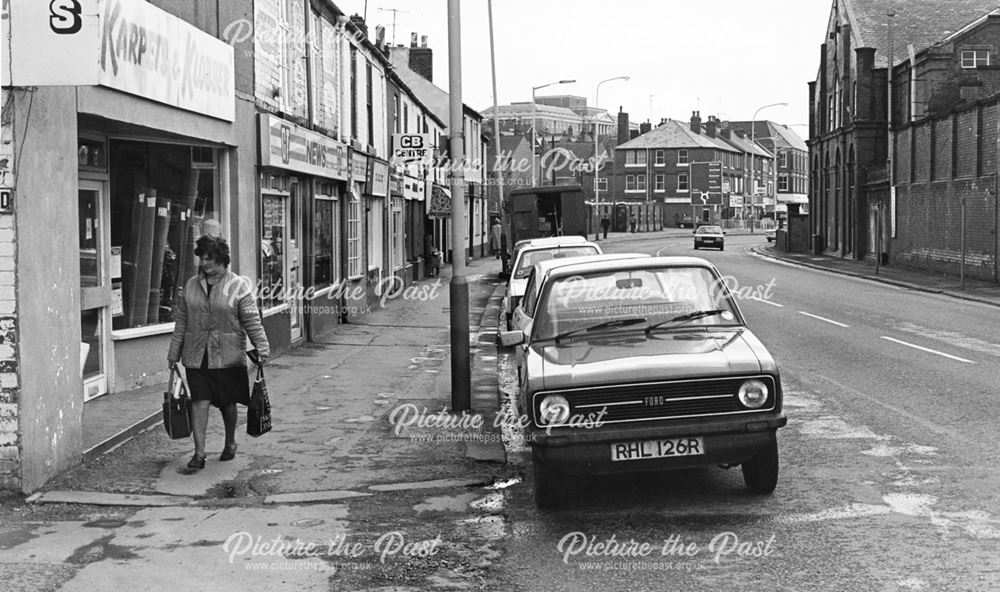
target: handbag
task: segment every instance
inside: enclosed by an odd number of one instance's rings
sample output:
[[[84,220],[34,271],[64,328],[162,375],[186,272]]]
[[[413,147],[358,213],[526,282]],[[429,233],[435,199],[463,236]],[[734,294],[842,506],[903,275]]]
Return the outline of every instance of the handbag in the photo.
[[[167,391],[164,392],[164,400],[162,406],[163,423],[169,437],[173,439],[187,438],[191,435],[190,400],[185,383],[177,367],[172,366]]]
[[[258,437],[272,430],[271,408],[262,365],[257,364],[257,374],[251,392],[247,414],[247,434],[252,437]]]

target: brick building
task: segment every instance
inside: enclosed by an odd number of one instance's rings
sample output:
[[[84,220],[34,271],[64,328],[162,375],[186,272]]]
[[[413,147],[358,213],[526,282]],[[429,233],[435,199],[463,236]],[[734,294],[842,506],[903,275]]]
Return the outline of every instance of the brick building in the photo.
[[[928,259],[918,236],[902,237],[899,222],[901,188],[897,180],[910,174],[898,158],[900,138],[891,143],[889,136],[929,134],[932,127],[920,127],[920,132],[905,132],[912,118],[929,111],[944,112],[978,96],[990,96],[993,76],[986,68],[974,74],[961,71],[995,58],[996,46],[980,35],[983,27],[994,27],[993,19],[983,19],[979,25],[973,24],[997,7],[994,0],[914,0],[903,4],[886,0],[836,0],[832,5],[816,79],[809,83],[810,230],[815,250],[859,260],[879,252],[881,261],[917,265]],[[924,237],[947,235],[943,218],[925,222]],[[919,162],[920,155],[930,152],[909,152],[914,170],[930,169],[931,164]],[[910,71],[909,47],[914,49],[916,68]],[[888,85],[890,61],[894,65],[891,94]],[[935,188],[940,200],[951,202],[955,195],[943,195]],[[988,166],[984,156],[980,154],[978,167]],[[916,215],[913,202],[908,202],[909,213]],[[891,103],[893,115],[891,125],[887,114]],[[955,137],[953,147],[966,140]],[[969,63],[963,69],[963,54]],[[948,127],[942,123],[938,133]],[[908,225],[906,232],[916,231]]]

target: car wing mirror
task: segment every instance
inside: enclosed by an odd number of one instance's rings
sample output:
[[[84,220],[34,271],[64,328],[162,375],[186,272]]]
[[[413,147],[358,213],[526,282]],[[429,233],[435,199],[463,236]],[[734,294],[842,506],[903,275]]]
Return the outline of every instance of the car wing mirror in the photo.
[[[514,331],[504,331],[499,334],[501,345],[505,347],[511,347],[523,344],[525,339],[524,331],[516,330]]]

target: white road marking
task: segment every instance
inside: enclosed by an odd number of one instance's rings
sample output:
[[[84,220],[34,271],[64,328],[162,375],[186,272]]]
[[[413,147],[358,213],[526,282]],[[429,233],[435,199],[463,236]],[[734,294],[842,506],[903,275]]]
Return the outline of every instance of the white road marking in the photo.
[[[885,336],[881,336],[882,339],[896,343],[916,349],[965,363],[971,364],[975,364],[976,362],[955,356],[935,350]]]
[[[797,311],[801,314],[824,322],[838,326],[844,328],[849,328],[849,326],[845,324],[829,319],[816,315],[802,311]]]
[[[784,307],[784,305],[773,302],[759,298],[747,298],[747,300],[750,300],[760,302],[771,305],[771,306],[780,307]]]

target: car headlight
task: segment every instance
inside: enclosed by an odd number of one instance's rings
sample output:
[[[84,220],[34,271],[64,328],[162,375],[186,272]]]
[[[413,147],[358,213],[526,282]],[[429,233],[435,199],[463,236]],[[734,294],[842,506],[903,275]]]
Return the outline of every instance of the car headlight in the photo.
[[[741,404],[750,409],[756,409],[762,407],[766,402],[768,398],[769,392],[767,385],[760,380],[752,379],[744,382],[740,387],[738,393],[738,398]]]
[[[566,398],[559,395],[547,395],[541,402],[539,408],[539,424],[556,425],[564,423],[568,420],[570,413],[570,407]]]

